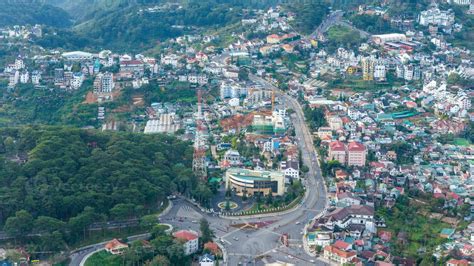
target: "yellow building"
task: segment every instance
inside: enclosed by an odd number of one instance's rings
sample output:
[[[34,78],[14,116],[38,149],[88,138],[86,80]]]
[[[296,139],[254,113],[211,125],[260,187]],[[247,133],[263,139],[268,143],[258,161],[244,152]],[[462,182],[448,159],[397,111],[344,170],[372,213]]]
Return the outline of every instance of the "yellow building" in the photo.
[[[374,71],[375,61],[370,58],[364,58],[363,57],[362,62],[363,80],[370,81],[374,79]]]

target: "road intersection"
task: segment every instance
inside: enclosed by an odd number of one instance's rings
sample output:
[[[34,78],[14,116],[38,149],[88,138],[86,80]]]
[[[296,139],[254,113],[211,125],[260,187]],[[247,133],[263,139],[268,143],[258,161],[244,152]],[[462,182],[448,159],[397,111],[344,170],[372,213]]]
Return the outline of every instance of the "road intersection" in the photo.
[[[188,200],[181,198],[174,200],[171,208],[164,214],[159,217],[161,222],[170,224],[177,229],[190,229],[199,231],[199,221],[202,217],[207,219],[225,253],[225,265],[252,265],[259,258],[270,257],[275,260],[293,263],[297,265],[325,265],[326,263],[307,254],[303,246],[304,227],[317,215],[325,211],[327,202],[325,185],[318,162],[317,154],[313,142],[313,138],[305,120],[302,108],[295,98],[283,92],[269,82],[252,74],[248,74],[250,80],[268,90],[274,90],[279,99],[279,104],[293,110],[291,117],[303,162],[309,169],[303,184],[305,185],[305,196],[296,208],[280,213],[276,213],[269,218],[267,214],[260,217],[251,216],[252,218],[221,217],[215,214],[208,214]],[[71,254],[71,265],[76,266],[90,253],[103,248],[104,242],[81,249]],[[235,224],[262,222],[270,222],[266,226],[257,229],[235,228]],[[284,234],[289,234],[289,247],[284,246],[279,239]],[[224,66],[228,57],[224,54],[213,59]]]

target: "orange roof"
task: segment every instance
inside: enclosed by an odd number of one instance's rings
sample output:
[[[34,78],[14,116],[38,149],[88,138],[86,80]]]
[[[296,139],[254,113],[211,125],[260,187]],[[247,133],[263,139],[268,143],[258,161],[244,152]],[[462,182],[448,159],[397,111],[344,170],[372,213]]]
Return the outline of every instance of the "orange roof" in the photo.
[[[350,244],[341,240],[337,240],[333,245],[335,247],[339,249],[344,250],[348,249],[350,246]]]
[[[211,252],[215,254],[220,253],[220,250],[217,244],[213,242],[209,242],[204,244],[204,249],[210,250]]]
[[[119,248],[124,248],[128,247],[128,245],[124,243],[123,243],[117,239],[114,239],[110,241],[105,245],[105,249],[110,250],[116,249]]]
[[[324,250],[337,255],[337,256],[345,258],[350,258],[356,256],[357,253],[354,251],[347,251],[341,250],[333,245],[329,245],[324,248]]]
[[[188,241],[190,241],[198,238],[198,235],[190,231],[183,230],[179,230],[181,231],[178,231],[173,234],[175,238],[182,239]]]

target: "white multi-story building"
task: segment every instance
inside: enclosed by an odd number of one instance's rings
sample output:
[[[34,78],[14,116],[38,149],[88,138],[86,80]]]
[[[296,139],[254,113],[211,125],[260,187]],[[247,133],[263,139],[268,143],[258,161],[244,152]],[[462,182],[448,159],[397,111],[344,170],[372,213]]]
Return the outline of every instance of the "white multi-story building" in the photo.
[[[285,176],[286,177],[292,179],[299,179],[299,163],[296,161],[282,161],[280,164],[280,170]]]
[[[19,70],[24,69],[22,68],[26,68],[25,67],[24,61],[21,58],[17,58],[15,61],[14,65],[14,69]]]
[[[94,92],[98,94],[105,93],[110,93],[113,91],[115,84],[114,85],[113,74],[108,72],[107,72],[105,73],[99,73],[96,78],[94,82]]]
[[[236,83],[231,81],[225,81],[221,83],[220,90],[220,97],[221,99],[232,98],[239,98],[247,95],[247,88],[243,87]]]
[[[374,79],[381,81],[387,80],[386,79],[386,68],[384,64],[377,63],[374,68]]]
[[[41,78],[41,73],[38,71],[33,71],[31,76],[31,80],[34,85],[36,85],[40,84]]]
[[[11,87],[13,87],[17,85],[19,81],[20,75],[19,71],[17,70],[9,76],[9,82],[8,86]]]
[[[160,62],[161,60],[161,64],[166,65],[170,65],[174,67],[177,67],[179,63],[179,58],[178,56],[174,54],[169,54],[171,55],[162,56]]]
[[[30,76],[28,71],[22,71],[20,74],[20,78],[19,80],[21,84],[25,84],[29,82]]]
[[[471,0],[452,0],[452,3],[458,5],[469,5],[471,4]]]
[[[71,89],[76,90],[80,88],[81,87],[84,80],[84,74],[80,72],[76,72],[78,73],[73,73],[72,77],[70,81],[70,85]]]
[[[423,26],[434,25],[438,26],[449,27],[454,24],[455,16],[453,11],[451,10],[443,11],[436,7],[432,8],[421,12],[419,18],[419,24]]]
[[[229,166],[235,167],[241,164],[241,157],[238,151],[236,150],[230,149],[224,153],[223,162]]]
[[[199,242],[198,233],[194,231],[190,230],[181,230],[174,233],[173,234],[174,237],[184,242],[183,246],[184,250],[184,254],[187,256],[197,252],[199,246]]]

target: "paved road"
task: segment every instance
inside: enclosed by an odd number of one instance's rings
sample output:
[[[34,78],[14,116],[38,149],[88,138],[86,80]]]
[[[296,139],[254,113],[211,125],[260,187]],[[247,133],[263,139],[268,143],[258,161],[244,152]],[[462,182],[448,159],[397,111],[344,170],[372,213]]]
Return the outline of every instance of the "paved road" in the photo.
[[[174,199],[171,209],[165,214],[160,217],[161,222],[170,224],[177,229],[191,229],[199,232],[199,222],[200,218],[206,218],[226,252],[228,260],[225,265],[252,265],[257,257],[270,257],[274,259],[299,265],[324,265],[327,264],[306,254],[303,248],[302,236],[305,225],[311,219],[326,208],[326,192],[311,134],[305,121],[302,109],[296,99],[282,92],[272,84],[257,76],[250,74],[248,78],[269,90],[274,90],[279,98],[280,104],[295,111],[291,118],[295,131],[304,164],[310,169],[304,182],[306,189],[306,194],[299,206],[293,211],[275,215],[271,217],[246,219],[229,219],[205,213],[185,199]],[[86,255],[104,247],[104,242],[81,249],[82,250],[72,254],[70,265],[75,266],[79,265]],[[269,222],[267,226],[257,229],[251,229],[237,228],[231,225],[250,223],[254,222]],[[289,234],[289,247],[283,246],[279,239],[284,233]],[[226,55],[222,54],[212,60],[222,65],[226,64]]]
[[[104,249],[105,245],[108,241],[103,242],[83,247],[72,252],[70,256],[70,261],[69,265],[72,266],[83,266],[88,257],[92,254],[100,250]],[[128,237],[128,240],[131,241],[142,240],[150,238],[150,234],[146,233],[148,234],[142,234]]]

